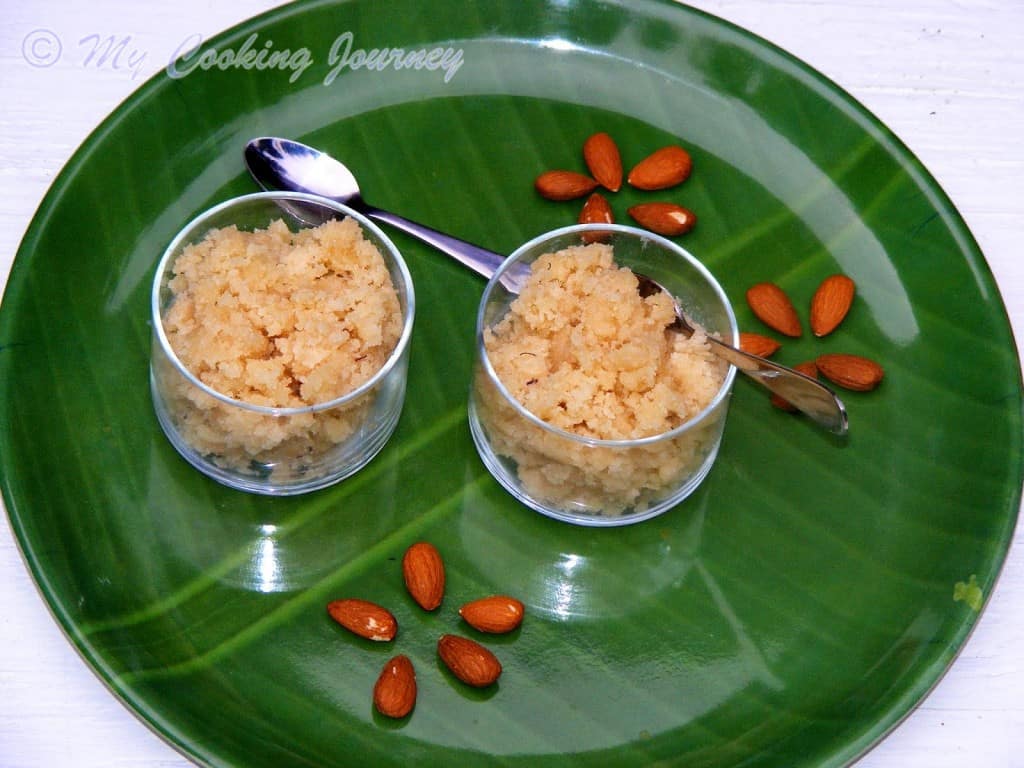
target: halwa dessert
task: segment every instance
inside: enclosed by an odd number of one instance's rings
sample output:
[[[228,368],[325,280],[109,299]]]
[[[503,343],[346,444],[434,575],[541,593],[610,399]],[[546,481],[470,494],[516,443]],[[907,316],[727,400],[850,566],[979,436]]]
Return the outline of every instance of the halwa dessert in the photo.
[[[502,318],[484,331],[484,345],[488,359],[502,385],[525,409],[554,428],[591,440],[573,440],[532,423],[514,408],[481,370],[476,377],[477,410],[496,454],[514,462],[516,475],[530,496],[552,506],[608,515],[640,510],[678,489],[681,482],[701,468],[717,444],[717,418],[668,440],[621,447],[596,444],[591,441],[618,441],[650,437],[674,430],[700,414],[717,396],[729,367],[710,350],[705,332],[698,324],[691,338],[667,329],[675,317],[671,298],[663,293],[641,298],[634,273],[615,264],[612,246],[593,242],[538,257],[523,288]]]
[[[401,337],[403,320],[400,302],[383,257],[353,218],[345,218],[293,233],[280,218],[263,230],[243,231],[233,226],[211,230],[202,241],[187,246],[173,263],[167,287],[171,298],[162,318],[166,337],[181,363],[203,383],[222,394],[248,404],[278,408],[303,408],[328,402],[348,394],[372,378],[386,362]],[[184,440],[200,454],[211,457],[220,466],[235,469],[251,466],[264,473],[301,474],[317,455],[346,440],[358,427],[369,398],[360,398],[344,407],[308,411],[281,416],[243,409],[210,397],[180,376],[165,376],[169,409]]]

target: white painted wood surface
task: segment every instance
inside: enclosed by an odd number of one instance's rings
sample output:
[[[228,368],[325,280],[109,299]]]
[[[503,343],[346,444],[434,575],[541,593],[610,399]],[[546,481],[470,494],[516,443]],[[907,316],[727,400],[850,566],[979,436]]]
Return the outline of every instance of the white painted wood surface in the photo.
[[[856,96],[903,140],[939,181],[965,218],[992,267],[1018,338],[1024,328],[1024,252],[1020,245],[1024,203],[1024,1],[1007,0],[694,0],[693,5],[755,32],[809,63]],[[65,0],[40,0],[30,3],[5,3],[0,35],[0,275],[4,282],[28,222],[58,171],[92,129],[129,93],[164,66],[177,47],[194,34],[210,35],[278,4],[269,0],[234,0],[231,4],[192,0],[163,4],[105,0],[74,4]],[[177,768],[190,764],[131,715],[90,671],[62,635],[31,582],[4,516],[0,541],[0,767],[73,766],[83,768]],[[1019,530],[1000,582],[980,623],[957,662],[919,708],[876,748],[857,763],[857,768],[1014,768],[1024,763],[1024,554]],[[95,39],[130,39],[118,60],[90,56]]]

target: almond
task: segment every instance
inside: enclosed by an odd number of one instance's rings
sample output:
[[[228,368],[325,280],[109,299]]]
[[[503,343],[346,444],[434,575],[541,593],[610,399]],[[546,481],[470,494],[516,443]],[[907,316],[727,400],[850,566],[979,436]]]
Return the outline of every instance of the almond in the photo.
[[[640,190],[660,190],[680,184],[688,178],[692,169],[692,159],[689,153],[681,147],[672,145],[659,149],[639,162],[629,173],[627,180],[630,185]]]
[[[764,282],[753,286],[747,290],[746,295],[747,302],[756,317],[766,325],[778,332],[791,337],[799,337],[802,333],[801,323],[792,302],[781,288],[774,283]]]
[[[524,616],[524,606],[522,602],[514,598],[504,595],[495,595],[467,603],[459,609],[460,616],[471,626],[479,631],[487,633],[506,633],[512,631],[520,625]]]
[[[354,634],[370,640],[384,642],[393,640],[397,632],[397,622],[394,616],[386,609],[374,603],[359,599],[343,599],[330,602],[327,607],[329,615],[339,624]]]
[[[398,655],[387,662],[376,682],[373,691],[373,702],[376,709],[383,715],[393,718],[403,718],[411,712],[415,705],[417,694],[417,686],[414,667],[406,655]]]
[[[766,358],[770,356],[780,349],[781,344],[776,340],[761,334],[746,332],[739,333],[739,348],[744,351],[757,356]]]
[[[437,647],[440,658],[456,677],[467,684],[476,687],[486,687],[495,682],[503,671],[499,661],[493,653],[475,641],[460,636],[447,634],[439,639]]]
[[[589,197],[580,212],[578,223],[583,224],[605,223],[609,224],[614,223],[614,215],[611,207],[605,197],[598,192],[594,192]],[[606,238],[607,232],[596,231],[582,234],[581,238],[584,243],[591,243],[600,241]]]
[[[817,367],[814,361],[807,361],[794,366],[795,370],[811,378],[818,379]],[[778,394],[772,394],[770,401],[773,406],[782,410],[789,412],[796,412],[798,409]]]
[[[676,204],[663,202],[652,202],[632,206],[626,212],[643,227],[655,233],[670,236],[677,236],[689,232],[695,225],[697,220],[696,216],[692,211]]]
[[[609,224],[614,223],[614,215],[611,207],[606,198],[600,192],[594,192],[589,197],[581,210],[578,220],[580,224],[602,223]]]
[[[821,374],[834,383],[847,389],[858,391],[868,391],[876,388],[883,379],[884,371],[879,364],[865,357],[849,354],[825,354],[816,358],[816,364]]]
[[[589,137],[584,144],[583,149],[584,160],[593,177],[601,185],[613,193],[621,188],[623,171],[620,152],[616,144],[610,135],[603,132],[598,132]]]
[[[435,609],[442,603],[445,587],[445,571],[443,561],[437,549],[428,542],[417,542],[409,547],[403,557],[402,566],[403,578],[408,592],[423,609],[430,611]]]
[[[810,323],[811,329],[815,336],[822,337],[832,332],[839,325],[849,312],[855,293],[855,282],[845,275],[837,274],[826,278],[822,282],[817,289],[812,298],[810,306]]]
[[[540,195],[548,200],[562,201],[575,199],[593,192],[599,184],[593,178],[577,172],[564,170],[553,170],[541,174],[535,181],[535,188]]]

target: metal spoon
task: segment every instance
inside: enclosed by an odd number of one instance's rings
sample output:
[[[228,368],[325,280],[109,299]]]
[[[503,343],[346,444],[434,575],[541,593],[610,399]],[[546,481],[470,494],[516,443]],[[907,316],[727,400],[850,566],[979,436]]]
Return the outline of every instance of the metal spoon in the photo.
[[[387,224],[435,248],[489,279],[505,259],[502,255],[479,247],[393,213],[372,206],[364,201],[356,179],[346,166],[329,155],[301,143],[282,138],[262,137],[249,141],[244,151],[245,161],[252,177],[265,190],[305,192],[332,199],[344,204],[374,220]]]
[[[356,179],[346,166],[327,154],[301,143],[282,138],[262,137],[249,141],[244,152],[246,164],[255,181],[264,189],[305,192],[332,199],[347,205],[370,218],[389,225],[429,245],[489,279],[506,257],[366,203],[363,199]],[[794,370],[740,350],[709,336],[712,351],[835,434],[844,435],[849,427],[844,405],[830,389],[819,382]],[[694,332],[673,296],[677,320],[669,327],[688,336]],[[645,275],[637,274],[641,295],[650,295],[665,288]],[[514,283],[521,283],[522,275],[505,275]],[[517,285],[505,285],[516,292]]]

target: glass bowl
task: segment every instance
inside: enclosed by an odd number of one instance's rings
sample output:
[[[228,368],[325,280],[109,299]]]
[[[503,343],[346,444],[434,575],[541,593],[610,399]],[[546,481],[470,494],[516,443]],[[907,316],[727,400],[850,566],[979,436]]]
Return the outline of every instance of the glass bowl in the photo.
[[[291,495],[316,490],[341,481],[367,464],[386,444],[398,422],[405,395],[409,344],[414,318],[414,289],[406,263],[390,239],[366,217],[344,205],[314,195],[264,191],[228,200],[195,217],[170,243],[157,267],[152,289],[151,393],[158,421],[173,446],[193,467],[226,486],[258,494]],[[307,251],[292,250],[278,262],[260,261],[257,273],[249,272],[254,244],[236,246],[231,264],[210,277],[202,244],[209,234],[269,232],[273,221],[279,239],[294,244],[301,238]],[[330,227],[347,226],[345,246],[322,231],[302,233],[330,220]],[[182,340],[193,324],[217,329],[214,336],[195,342]],[[359,254],[356,268],[323,253],[332,247]],[[190,299],[175,279],[178,260],[186,252],[192,254],[180,268],[191,282]],[[357,241],[349,218],[357,224],[363,240],[377,248],[388,277],[384,277],[379,261]],[[308,336],[297,338],[296,328],[318,327],[315,347]],[[263,389],[290,390],[295,397],[270,397]],[[212,291],[217,301],[199,304],[199,291]],[[178,357],[186,348],[199,375]],[[261,281],[255,291],[237,275]],[[333,391],[341,391],[318,400],[310,393]],[[357,310],[364,305],[376,306],[376,314]],[[345,356],[350,349],[364,349],[362,355]],[[244,397],[231,387],[241,380]],[[294,316],[292,327],[280,318]]]
[[[681,422],[657,434],[626,439],[600,439],[554,425],[524,407],[499,376],[487,344],[495,339],[495,329],[509,314],[536,261],[547,254],[597,241],[610,245],[615,265],[647,275],[662,284],[680,303],[688,317],[701,328],[731,344],[739,337],[735,317],[727,296],[712,275],[698,260],[671,240],[628,226],[599,224],[570,226],[539,236],[517,249],[501,266],[485,287],[477,318],[476,355],[469,404],[470,427],[478,453],[493,477],[520,502],[549,517],[579,525],[610,526],[639,522],[661,514],[689,496],[708,474],[718,454],[736,370],[706,352],[706,364],[721,375],[699,382],[704,405]],[[517,381],[528,386],[562,366],[554,349],[566,343],[562,341],[538,345],[535,352],[516,352],[531,362],[517,363]],[[540,303],[517,314],[514,323],[546,322]],[[603,371],[606,361],[612,360],[614,343],[589,358]],[[584,318],[557,318],[553,322],[582,324]],[[529,365],[539,373],[522,373]]]

